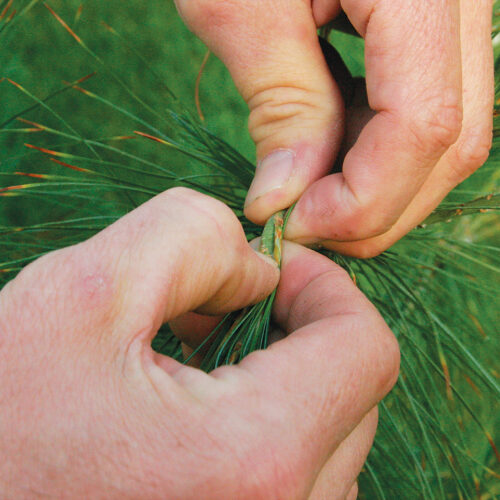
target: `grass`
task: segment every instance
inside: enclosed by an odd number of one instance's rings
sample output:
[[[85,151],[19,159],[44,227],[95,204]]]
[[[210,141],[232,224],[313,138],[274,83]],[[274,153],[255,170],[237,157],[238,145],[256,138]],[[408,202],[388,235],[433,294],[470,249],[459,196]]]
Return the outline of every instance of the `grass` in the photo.
[[[230,205],[241,220],[250,238],[262,231],[244,219],[240,209],[253,172],[254,150],[246,129],[246,108],[222,65],[213,55],[209,57],[201,82],[199,99],[205,122],[198,120],[194,85],[207,49],[182,26],[171,2],[123,5],[115,0],[100,2],[51,1],[50,7],[69,24],[70,33],[41,2],[14,0],[0,22],[0,85],[0,280],[5,283],[26,263],[48,251],[83,240],[155,194],[173,185],[185,185],[218,197]],[[364,261],[324,252],[347,270],[382,313],[399,339],[402,352],[401,376],[395,389],[381,406],[381,420],[375,445],[360,479],[363,498],[409,499],[492,498],[499,496],[499,457],[493,441],[498,438],[500,389],[498,379],[499,342],[497,337],[500,254],[497,238],[498,179],[499,141],[496,134],[490,160],[478,173],[455,190],[425,223],[383,255]],[[331,37],[355,74],[362,75],[362,41],[335,31]],[[164,328],[153,342],[156,349],[180,357],[179,345]],[[8,2],[0,0],[0,16]],[[6,23],[14,8],[19,12]],[[94,75],[77,84],[70,85],[88,75]]]

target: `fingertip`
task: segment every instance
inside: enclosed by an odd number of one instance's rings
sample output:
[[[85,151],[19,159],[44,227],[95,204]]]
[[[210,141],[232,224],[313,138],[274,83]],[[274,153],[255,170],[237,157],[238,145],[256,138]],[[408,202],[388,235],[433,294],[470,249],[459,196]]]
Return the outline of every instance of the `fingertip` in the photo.
[[[278,284],[280,277],[280,264],[273,258],[261,252],[261,244],[262,238],[258,237],[249,242],[249,245],[260,260],[264,261],[265,265],[263,271],[264,275],[268,271],[270,271],[271,283],[273,283],[272,291],[278,286]],[[268,266],[272,266],[270,270]]]
[[[251,221],[259,225],[264,225],[273,214],[279,211],[287,208],[292,205],[298,196],[292,191],[290,194],[287,182],[285,185],[278,187],[257,196],[249,190],[245,204],[244,211],[244,215]]]
[[[341,235],[340,226],[334,224],[334,219],[338,220],[339,212],[345,213],[348,208],[341,200],[343,196],[342,189],[342,174],[333,174],[322,178],[311,185],[300,198],[289,217],[285,232],[285,238],[294,241],[299,241],[304,244],[310,244],[316,239],[334,239]]]
[[[265,255],[261,252],[252,248],[252,251],[258,260],[257,259],[256,269],[251,269],[249,274],[257,273],[259,284],[265,296],[269,295],[278,285],[280,277],[280,270],[279,265],[272,257]]]
[[[255,177],[247,194],[244,210],[246,217],[255,223],[263,225],[277,211],[288,208],[296,202],[311,184],[325,176],[332,168],[340,146],[339,138],[343,131],[343,119],[337,112],[335,120],[329,120],[316,135],[319,139],[314,143],[297,140],[291,148],[275,148],[262,159],[257,165]]]
[[[254,179],[247,194],[244,210],[245,216],[250,220],[258,224],[262,225],[276,212],[287,208],[295,202],[305,189],[307,185],[307,179],[304,179],[304,173],[300,167],[296,152],[291,149],[283,149],[279,148],[270,153],[262,160],[258,162]]]
[[[386,233],[396,223],[405,207],[392,205],[392,194],[386,187],[377,194],[370,193],[362,198],[359,194],[359,178],[353,180],[347,173],[334,173],[318,180],[311,185],[301,197],[290,216],[285,233],[287,239],[307,244],[315,243],[319,241],[330,240],[338,242],[351,242],[371,238]]]
[[[247,249],[241,250],[236,266],[232,273],[210,300],[196,309],[199,314],[216,315],[225,314],[260,302],[270,295],[276,288],[279,282],[280,272],[277,263],[270,258],[263,255],[248,245]]]

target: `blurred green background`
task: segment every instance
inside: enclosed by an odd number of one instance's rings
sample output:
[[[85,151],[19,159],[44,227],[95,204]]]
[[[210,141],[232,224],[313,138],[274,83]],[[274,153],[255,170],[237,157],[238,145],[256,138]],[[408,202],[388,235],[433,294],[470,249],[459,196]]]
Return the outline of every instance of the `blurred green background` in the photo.
[[[146,2],[122,2],[118,0],[99,1],[53,0],[50,5],[103,61],[122,78],[125,84],[160,113],[165,113],[172,101],[161,81],[165,82],[185,107],[196,113],[195,98],[196,79],[207,50],[205,46],[187,30],[178,15],[172,0],[153,0]],[[129,105],[130,99],[125,90],[70,37],[41,3],[37,3],[27,14],[13,19],[11,26],[0,39],[0,76],[9,77],[42,98],[61,87],[64,81],[71,82],[97,70],[96,75],[85,83],[84,88],[98,92],[101,97]],[[234,147],[252,162],[255,158],[254,146],[247,131],[247,106],[237,92],[227,71],[217,58],[211,54],[204,70],[200,86],[200,102],[207,129]],[[49,103],[85,137],[102,137],[132,133],[131,125],[112,109],[81,98],[70,90]],[[32,104],[31,100],[5,81],[1,85],[0,122]],[[349,35],[337,34],[340,49],[355,76],[363,73],[362,41]],[[25,138],[0,136],[0,160],[5,168],[16,168],[17,164],[13,154],[27,155],[22,144]],[[105,21],[123,36],[124,40],[114,36],[102,25]],[[26,6],[29,2],[15,0],[12,8]],[[156,160],[150,146],[146,144],[148,157]],[[30,119],[37,120],[37,112],[30,114]],[[40,110],[38,116],[45,116],[44,110]],[[140,57],[147,61],[148,69]]]
[[[184,107],[196,112],[194,96],[196,78],[206,51],[205,46],[191,35],[178,16],[172,1],[125,2],[117,1],[52,1],[50,5],[103,61],[104,67],[82,49],[40,2],[13,0],[9,13],[17,7],[17,14],[0,34],[0,77],[10,78],[41,99],[62,88],[65,84],[95,72],[97,73],[81,86],[131,111],[149,123],[156,123],[164,132],[175,134],[172,125],[153,116],[130,98],[129,91],[135,92],[160,115],[166,115],[173,102],[165,85],[166,81]],[[220,62],[213,55],[209,60],[202,82],[200,97],[208,128],[252,158],[253,153],[252,143],[246,131],[246,106],[233,87],[230,77]],[[99,138],[132,134],[138,123],[127,118],[111,107],[84,96],[71,88],[47,102],[82,138]],[[2,172],[29,171],[56,173],[60,170],[37,152],[26,148],[23,143],[30,142],[40,146],[57,147],[57,141],[23,135],[5,133],[0,135],[0,158]],[[0,204],[0,223],[24,225],[40,222],[48,216],[52,219],[65,216],[64,208],[52,204],[46,196],[34,212],[32,202],[23,200]],[[0,85],[0,123],[33,105],[34,101],[5,80]],[[134,153],[151,161],[165,164],[162,148],[154,148],[148,140],[134,141]],[[24,116],[31,120],[68,131],[55,116],[41,107]],[[186,159],[170,153],[166,165],[181,172]],[[104,26],[103,22],[115,28],[123,38],[115,36]],[[21,126],[15,123],[9,123],[9,129]],[[0,13],[8,2],[0,3]],[[19,15],[26,6],[28,11]],[[113,77],[108,70],[116,73]]]
[[[141,61],[128,50],[126,44],[109,33],[103,25],[103,21],[115,28],[169,86],[185,105],[195,111],[194,100],[195,83],[206,49],[185,27],[177,14],[172,1],[124,2],[113,0],[103,2],[93,1],[55,0],[49,4],[107,64],[123,77],[127,84],[157,109],[165,111],[170,102],[167,92]],[[98,74],[85,85],[89,90],[97,89],[101,96],[116,99],[122,92],[124,102],[127,96],[81,48],[61,27],[42,4],[38,3],[30,12],[9,29],[3,38],[0,53],[1,76],[7,76],[43,96],[62,86],[64,80],[73,81],[96,70]],[[232,86],[229,75],[220,62],[213,55],[208,63],[201,87],[201,99],[207,124],[215,133],[225,137],[227,141],[251,155],[253,148],[246,132],[246,106]],[[57,99],[57,108],[68,117],[67,111],[79,118],[72,122],[84,135],[91,134],[99,126],[99,135],[112,134],[124,126],[117,121],[117,114],[100,106],[95,114],[81,107],[89,104],[70,93]],[[23,102],[18,91],[5,83],[1,87],[2,94],[0,117],[8,117],[21,109]],[[28,98],[23,100],[25,105],[31,104]]]

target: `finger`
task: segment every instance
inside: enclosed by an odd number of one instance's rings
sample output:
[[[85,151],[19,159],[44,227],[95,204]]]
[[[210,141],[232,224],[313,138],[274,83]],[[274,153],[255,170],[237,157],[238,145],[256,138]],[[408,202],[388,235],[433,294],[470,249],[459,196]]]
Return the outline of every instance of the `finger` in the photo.
[[[359,257],[372,257],[385,250],[426,218],[431,212],[452,189],[481,166],[487,160],[492,140],[492,113],[494,94],[493,53],[491,39],[491,1],[475,2],[463,1],[461,5],[461,23],[463,90],[464,94],[462,131],[458,140],[444,155],[433,170],[418,193],[400,218],[390,230],[382,235],[358,242],[329,242],[325,245],[342,253]]]
[[[340,2],[339,0],[312,0],[312,6],[314,19],[317,26],[322,26],[336,17],[339,13],[341,9]]]
[[[169,325],[174,334],[186,345],[185,351],[189,357],[193,349],[197,348],[222,320],[224,316],[209,316],[190,312],[170,320]],[[199,354],[195,356],[196,359],[192,366],[198,366],[197,362],[203,358],[203,353],[210,347],[211,343],[209,340]],[[259,250],[261,242],[261,238],[256,238],[250,241],[250,245],[255,251]]]
[[[194,351],[203,341],[217,326],[223,317],[221,316],[209,316],[190,312],[170,321],[169,326],[176,337],[182,341],[181,345],[182,349],[183,359],[187,361],[188,366],[199,368],[205,355],[212,343],[210,340],[195,353]]]
[[[275,265],[255,252],[247,243],[242,227],[230,209],[216,200],[184,188],[175,188],[157,196],[84,243],[48,255],[27,268],[18,278],[16,286],[22,290],[28,283],[39,282],[41,274],[48,278],[41,293],[58,295],[48,299],[58,323],[58,330],[70,324],[73,330],[79,324],[85,332],[94,330],[110,332],[110,338],[119,340],[121,345],[127,345],[126,339],[140,335],[148,342],[163,322],[194,309],[210,313],[218,312],[223,313],[263,299],[277,284],[279,273]]]
[[[368,98],[370,105],[377,113],[366,125],[355,144],[345,157],[342,173],[330,175],[314,183],[302,196],[290,218],[287,228],[287,238],[311,242],[316,238],[349,241],[367,238],[387,231],[396,221],[418,191],[439,159],[458,137],[462,120],[459,15],[459,3],[438,0],[423,3],[416,0],[374,0],[362,3],[349,0],[342,4],[352,23],[365,38],[365,50]]]
[[[359,484],[355,483],[347,495],[345,500],[356,500],[358,497],[358,485]]]
[[[245,215],[254,222],[263,223],[276,211],[290,206],[310,184],[327,173],[333,164],[342,135],[344,110],[340,93],[328,70],[318,42],[316,27],[310,4],[301,0],[293,0],[289,2],[256,0],[225,1],[219,0],[177,0],[177,7],[188,25],[226,64],[237,87],[250,108],[249,129],[256,146],[258,164],[254,180],[247,196]]]
[[[342,500],[352,498],[356,499],[357,491],[356,480],[365,462],[372,445],[375,436],[378,419],[378,411],[376,407],[365,416],[361,422],[340,445],[322,469],[316,481],[309,500]]]
[[[212,372],[213,377],[239,387],[238,393],[249,398],[251,408],[257,412],[262,423],[259,432],[268,442],[270,450],[281,434],[272,423],[277,422],[287,437],[286,460],[292,470],[301,470],[305,477],[314,479],[331,454],[394,384],[398,373],[399,353],[396,341],[377,311],[354,285],[347,274],[326,258],[312,251],[293,244],[286,244],[284,248],[284,264],[276,301],[276,318],[284,330],[291,332],[286,338],[273,344],[267,350],[254,352],[248,356],[236,367],[223,367]]]
[[[168,323],[173,333],[183,342],[191,348],[195,348],[209,335],[222,319],[222,316],[210,316],[198,314],[193,312],[190,312],[173,319]]]

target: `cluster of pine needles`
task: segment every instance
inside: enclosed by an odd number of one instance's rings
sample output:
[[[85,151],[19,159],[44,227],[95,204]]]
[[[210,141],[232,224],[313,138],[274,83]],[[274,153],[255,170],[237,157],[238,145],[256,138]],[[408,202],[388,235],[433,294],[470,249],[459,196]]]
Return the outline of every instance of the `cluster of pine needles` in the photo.
[[[489,161],[473,177],[454,190],[426,221],[383,255],[362,261],[327,251],[321,251],[347,270],[357,285],[378,308],[398,338],[402,352],[401,373],[395,389],[380,405],[380,423],[375,444],[359,480],[362,497],[373,499],[488,499],[500,496],[500,456],[494,441],[500,418],[500,393],[498,365],[499,343],[494,335],[499,323],[498,310],[491,304],[499,298],[500,249],[494,242],[500,198],[494,187],[498,185],[500,153],[500,71],[496,71],[496,104],[494,112],[494,141]],[[13,40],[34,10],[57,30],[66,31],[67,45],[81,50],[92,62],[94,71],[41,95],[36,87],[30,88],[4,74],[0,86],[17,92],[27,104],[8,117],[0,115],[0,138],[7,151],[0,168],[0,287],[15,276],[23,266],[50,251],[80,242],[91,236],[143,202],[170,187],[185,186],[215,197],[230,206],[239,218],[249,239],[260,236],[263,230],[245,219],[242,210],[245,195],[253,176],[255,166],[231,146],[205,128],[199,118],[186,109],[158,75],[159,97],[166,106],[153,106],[108,63],[105,54],[97,54],[51,6],[38,1],[0,0],[0,39]],[[212,334],[202,367],[208,371],[219,365],[236,362],[250,352],[267,346],[273,296],[259,305],[227,316]],[[58,98],[69,93],[85,107],[94,105],[120,116],[122,126],[112,137],[89,136],[78,129],[78,116],[67,116],[58,109]],[[154,349],[182,360],[180,344],[165,325],[153,341]],[[145,57],[112,26],[102,25],[106,35],[119,41],[124,51],[137,58],[149,74],[156,76]],[[114,101],[87,88],[95,73],[104,74],[116,88]],[[267,251],[272,252],[283,220],[271,223]],[[500,30],[496,14],[492,39],[494,43]],[[500,58],[495,44],[496,70],[500,64]]]

